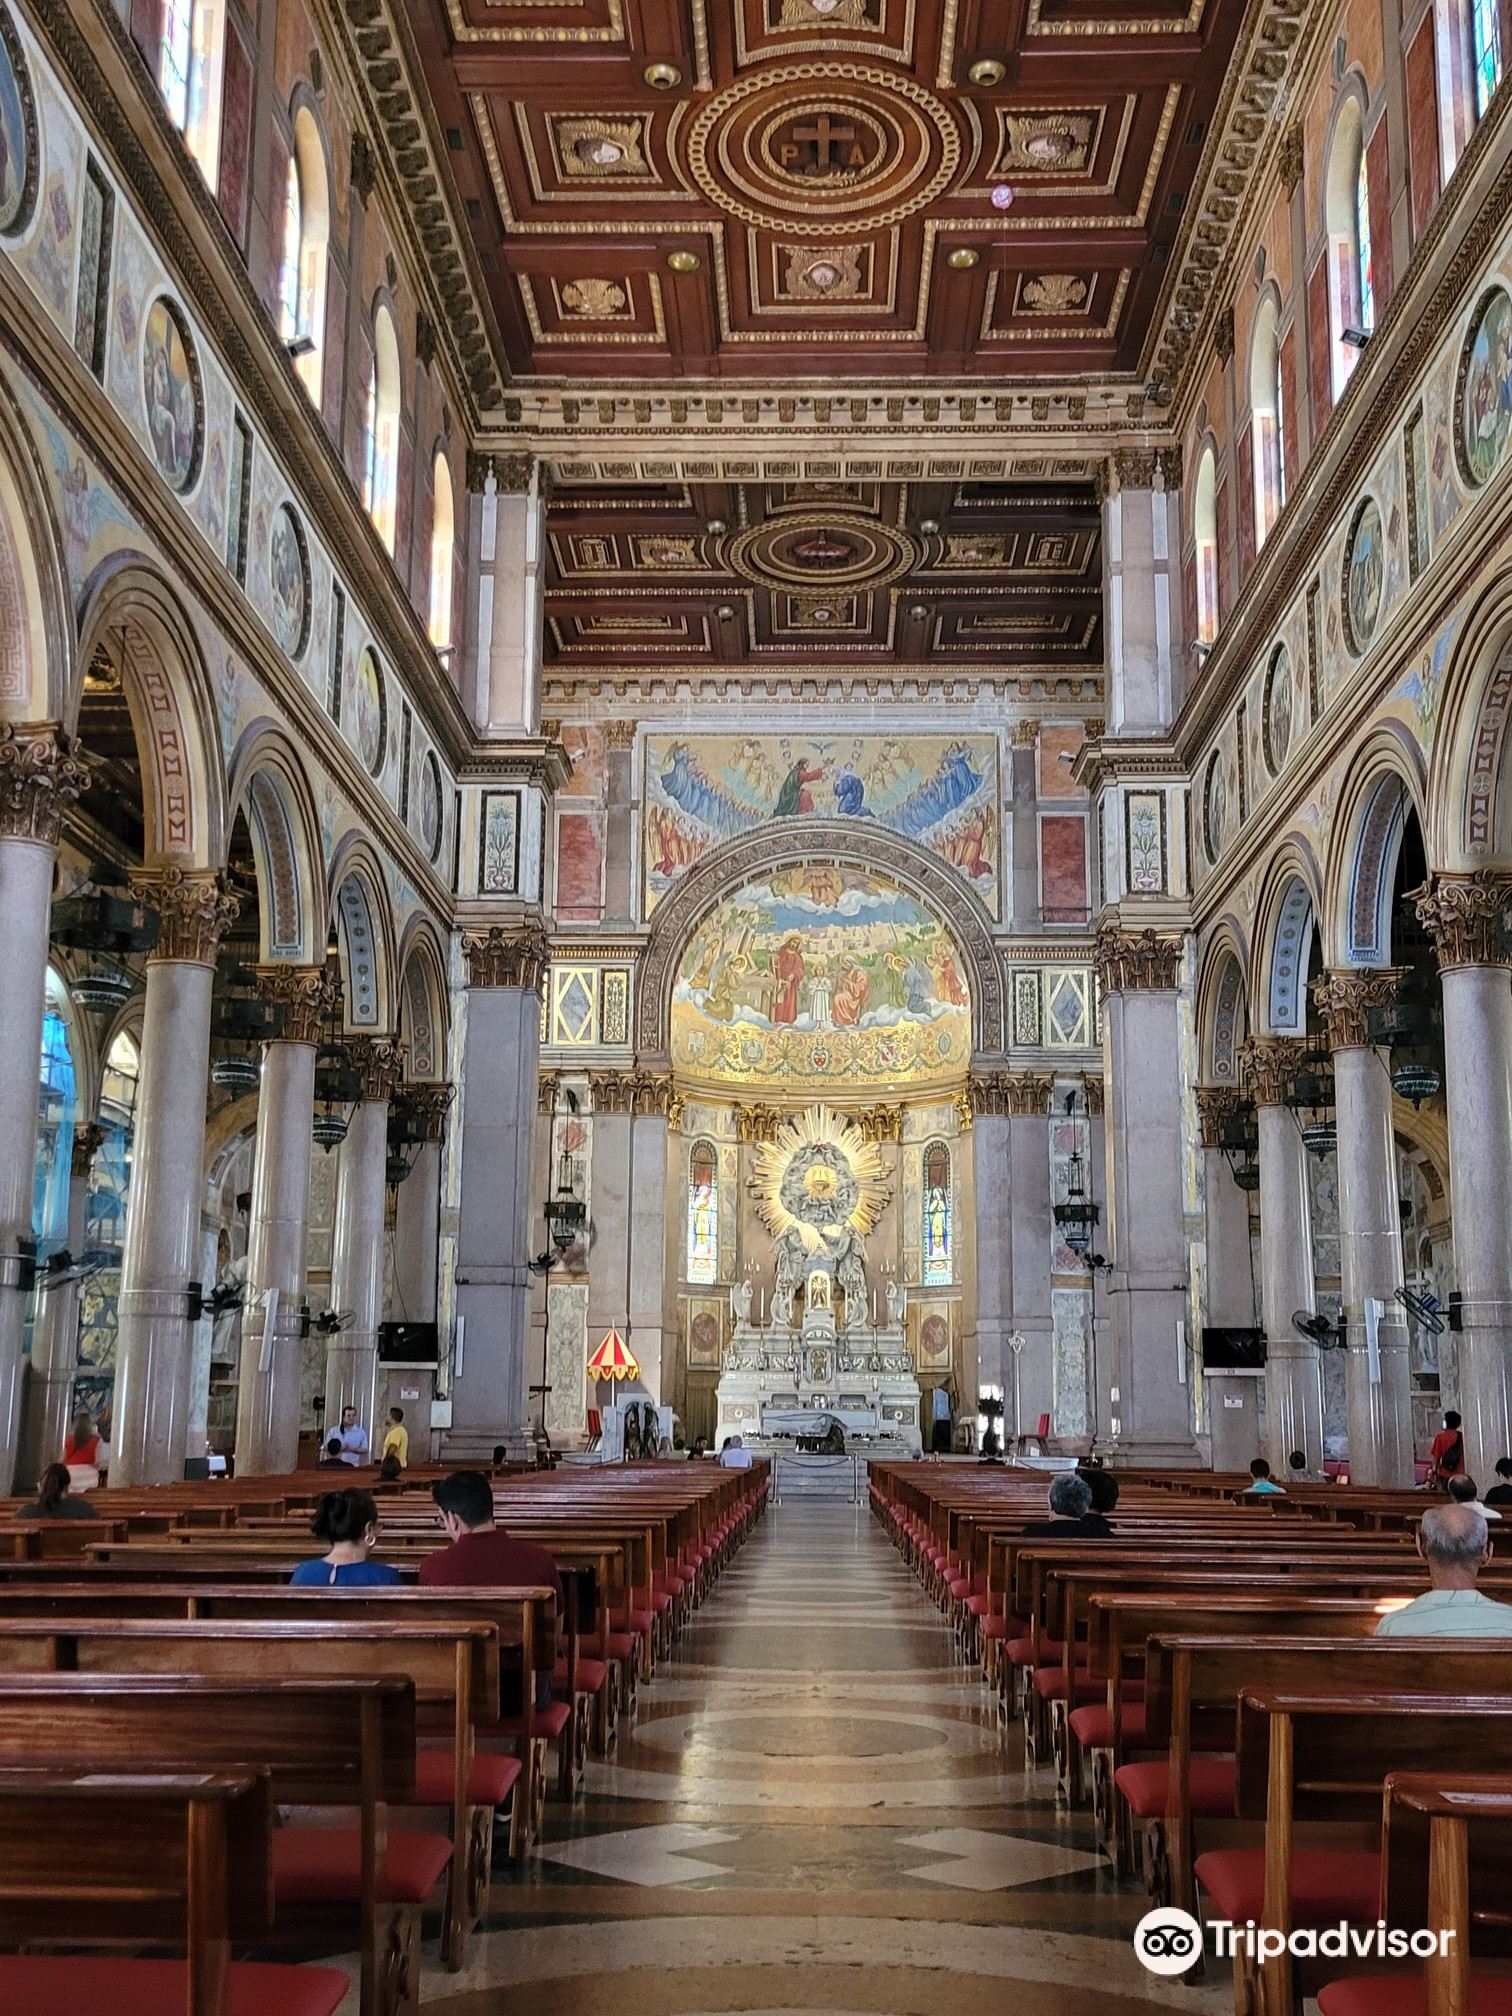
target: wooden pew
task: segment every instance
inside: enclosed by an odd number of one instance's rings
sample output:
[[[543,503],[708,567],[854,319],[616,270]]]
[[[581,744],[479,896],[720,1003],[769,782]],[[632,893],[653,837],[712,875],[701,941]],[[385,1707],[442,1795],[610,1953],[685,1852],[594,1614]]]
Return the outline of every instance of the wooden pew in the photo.
[[[416,1724],[413,1686],[402,1680],[219,1680],[171,1674],[0,1674],[0,1770],[59,1766],[76,1772],[79,1758],[130,1758],[138,1771],[181,1773],[266,1772],[274,1804],[355,1809],[358,1825],[344,1829],[278,1828],[273,1842],[274,1944],[279,1948],[323,1952],[358,1945],[361,2016],[398,2016],[419,2006],[418,1916],[451,1861],[447,1836],[397,1831],[388,1825],[388,1805],[411,1803],[415,1788]]]
[[[330,2016],[347,1992],[347,1977],[335,1968],[231,1960],[231,1949],[263,1946],[273,1931],[272,1806],[267,1775],[253,1772],[167,1775],[30,1771],[0,1774],[0,1947],[28,1950],[0,1953],[0,2009],[16,2012],[81,2008],[173,2012],[175,2016]],[[122,1946],[183,1948],[183,1958],[125,1957]],[[114,1948],[103,1953],[54,1955],[34,1950],[49,1946]]]

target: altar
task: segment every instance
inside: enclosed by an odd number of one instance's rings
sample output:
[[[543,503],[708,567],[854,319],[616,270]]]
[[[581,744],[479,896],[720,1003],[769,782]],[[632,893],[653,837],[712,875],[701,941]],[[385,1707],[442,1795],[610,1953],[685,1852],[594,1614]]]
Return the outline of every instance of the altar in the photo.
[[[736,1321],[718,1387],[717,1443],[734,1434],[768,1441],[823,1435],[831,1421],[838,1421],[848,1439],[876,1440],[910,1452],[921,1448],[920,1390],[901,1325],[838,1332],[821,1312],[808,1311],[800,1328],[775,1324],[760,1328],[748,1320]]]

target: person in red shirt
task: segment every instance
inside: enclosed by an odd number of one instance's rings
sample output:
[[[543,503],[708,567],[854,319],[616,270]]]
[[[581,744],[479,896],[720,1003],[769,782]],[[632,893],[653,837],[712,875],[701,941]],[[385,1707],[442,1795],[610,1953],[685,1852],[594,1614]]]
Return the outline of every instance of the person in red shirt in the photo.
[[[1460,1414],[1452,1409],[1444,1413],[1444,1427],[1434,1436],[1430,1451],[1430,1483],[1439,1488],[1445,1487],[1450,1477],[1463,1473],[1465,1469],[1464,1448]]]
[[[423,1587],[549,1587],[555,1592],[558,1629],[564,1614],[563,1584],[554,1558],[547,1549],[531,1542],[514,1539],[495,1523],[491,1480],[480,1471],[459,1471],[432,1484],[432,1494],[450,1544],[427,1556],[420,1564],[417,1578]],[[556,1649],[554,1644],[538,1649],[537,1706],[542,1707],[550,1700]]]

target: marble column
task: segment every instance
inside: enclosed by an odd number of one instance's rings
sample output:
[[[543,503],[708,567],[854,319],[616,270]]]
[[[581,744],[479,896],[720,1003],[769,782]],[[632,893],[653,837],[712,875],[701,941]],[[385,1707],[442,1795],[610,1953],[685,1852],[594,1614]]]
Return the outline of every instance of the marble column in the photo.
[[[455,1088],[442,1082],[407,1085],[404,1098],[423,1128],[425,1134],[398,1194],[395,1215],[393,1274],[397,1317],[413,1322],[432,1322],[436,1319],[438,1291],[439,1228],[442,1144]]]
[[[1011,1156],[1010,1123],[1002,1073],[973,1076],[968,1089],[973,1118],[970,1138],[974,1228],[976,1356],[980,1381],[1001,1386],[1004,1396],[1004,1415],[998,1437],[1012,1436],[1013,1380],[1013,1281]]]
[[[1235,1182],[1232,1162],[1220,1145],[1222,1130],[1238,1113],[1242,1095],[1232,1086],[1197,1086],[1195,1094],[1202,1155],[1203,1214],[1206,1258],[1204,1292],[1204,1320],[1216,1326],[1250,1327],[1257,1322],[1251,1260],[1251,1216],[1248,1194]]]
[[[1161,735],[1174,720],[1182,699],[1179,658],[1180,451],[1119,450],[1103,508],[1103,579],[1107,629],[1107,734],[1114,736]]]
[[[1039,828],[1038,823],[1038,721],[1028,720],[1013,724],[1011,754],[1011,840],[1012,844],[1011,925],[1014,930],[1036,929],[1041,922]]]
[[[327,1338],[324,1383],[324,1429],[335,1433],[345,1409],[353,1407],[373,1446],[377,1440],[378,1330],[384,1315],[387,1133],[389,1102],[402,1073],[402,1046],[389,1037],[346,1038],[352,1062],[362,1081],[362,1094],[352,1111],[348,1131],[340,1146],[333,1224],[331,1307],[352,1316],[349,1326]]]
[[[181,1480],[189,1435],[195,1328],[188,1310],[188,1283],[201,1275],[200,1230],[211,1002],[219,944],[240,906],[218,872],[169,867],[146,869],[132,877],[135,893],[160,916],[159,940],[148,957],[137,1099],[118,1312],[117,1362],[112,1427],[111,1483],[139,1485]]]
[[[971,1084],[977,1356],[980,1380],[1002,1385],[1004,1404],[1001,1438],[1034,1431],[1040,1413],[1051,1410],[1054,1379],[1045,1226],[1049,1209],[1049,1175],[1045,1128],[1052,1078],[1045,1073],[997,1071],[975,1076]],[[1022,1339],[1017,1366],[1021,1423],[1014,1425],[1015,1337]]]
[[[523,923],[512,931],[497,927],[462,937],[468,980],[461,1125],[461,1182],[456,1261],[456,1309],[463,1329],[462,1366],[452,1383],[453,1435],[524,1449],[527,1440],[526,1349],[529,1329],[532,1135],[536,1110],[541,990],[549,957],[546,935],[539,923]]]
[[[1457,1340],[1459,1391],[1467,1466],[1476,1480],[1490,1479],[1496,1460],[1512,1451],[1512,1095],[1512,973],[1501,925],[1512,898],[1512,875],[1481,870],[1470,876],[1436,876],[1417,901],[1418,914],[1434,940],[1441,974],[1451,1202],[1457,1287],[1460,1293],[1462,1330]]]
[[[1278,1477],[1284,1475],[1290,1452],[1304,1451],[1309,1472],[1320,1475],[1323,1456],[1322,1370],[1319,1347],[1296,1333],[1292,1319],[1296,1311],[1315,1311],[1309,1160],[1295,1112],[1283,1103],[1286,1087],[1298,1068],[1306,1046],[1300,1038],[1255,1037],[1246,1046],[1242,1058],[1247,1087],[1257,1107],[1260,1189],[1261,1318],[1266,1337],[1267,1457]]]
[[[469,627],[470,659],[463,695],[476,726],[484,735],[536,734],[540,718],[540,674],[544,603],[547,471],[528,454],[494,454],[468,456],[468,489],[481,492],[472,510],[477,532],[473,570],[477,593]]]
[[[1094,954],[1103,991],[1107,1090],[1108,1302],[1120,1431],[1115,1445],[1122,1459],[1143,1464],[1192,1464],[1195,1460],[1188,1382],[1197,1361],[1187,1331],[1189,1311],[1185,1181],[1186,1119],[1178,990],[1182,938],[1105,923],[1098,931]]]
[[[324,968],[274,964],[258,969],[262,996],[282,1011],[281,1034],[264,1047],[255,1144],[246,1287],[242,1320],[236,1431],[236,1468],[241,1475],[282,1474],[296,1468],[300,1412],[301,1322],[307,1248],[316,1050],[324,1024],[340,997],[337,982]]]
[[[629,1164],[629,1345],[641,1368],[640,1384],[658,1405],[672,1397],[663,1384],[663,1367],[667,1258],[666,1215],[669,1118],[675,1105],[670,1076],[638,1072],[632,1099]],[[669,1375],[672,1352],[666,1348]]]
[[[1358,1483],[1409,1486],[1414,1482],[1408,1317],[1394,1292],[1405,1283],[1391,1085],[1386,1056],[1368,1037],[1368,1012],[1395,1001],[1399,976],[1390,970],[1332,969],[1314,983],[1314,994],[1334,1060],[1342,1290],[1347,1331],[1346,1385],[1351,1480]],[[1375,1363],[1371,1362],[1365,1305],[1370,1299],[1380,1304]]]
[[[31,1239],[41,1037],[44,1013],[53,871],[64,812],[87,785],[89,771],[72,738],[54,724],[0,725],[0,941],[5,947],[5,1013],[0,1018],[0,1495],[11,1490],[20,1436],[22,1352],[28,1297],[22,1289],[22,1242]]]
[[[629,1323],[630,1285],[630,1151],[631,1147],[630,1074],[602,1070],[589,1076],[593,1117],[591,1179],[593,1241],[590,1255],[588,1317],[590,1351],[612,1326],[624,1335]]]
[[[32,1487],[43,1469],[60,1456],[70,1424],[77,1367],[81,1281],[75,1280],[52,1288],[38,1303],[24,1397],[20,1464],[16,1481],[18,1490]],[[84,1250],[89,1190],[94,1157],[105,1137],[104,1125],[94,1122],[78,1125],[73,1134],[66,1244],[76,1260]]]

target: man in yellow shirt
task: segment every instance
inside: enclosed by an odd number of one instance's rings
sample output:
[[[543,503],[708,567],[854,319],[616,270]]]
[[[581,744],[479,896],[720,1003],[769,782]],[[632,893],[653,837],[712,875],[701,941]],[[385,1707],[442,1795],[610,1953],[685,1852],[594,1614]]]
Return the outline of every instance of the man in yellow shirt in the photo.
[[[381,1450],[381,1458],[394,1452],[401,1467],[408,1467],[408,1433],[403,1424],[403,1410],[397,1406],[389,1409],[388,1422]]]

